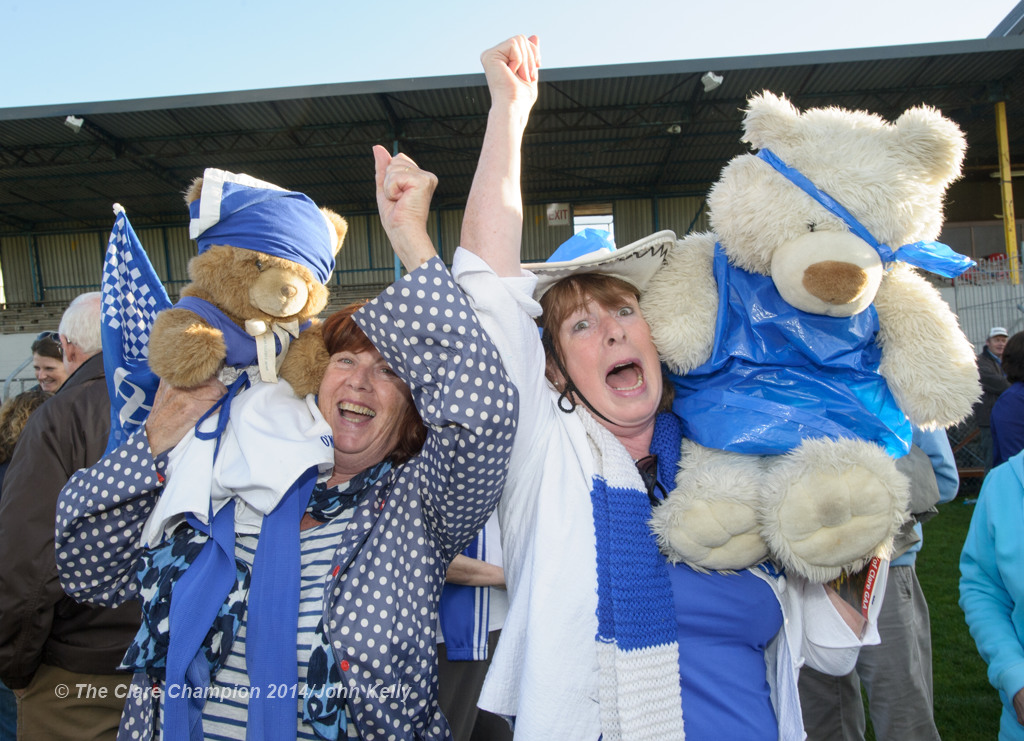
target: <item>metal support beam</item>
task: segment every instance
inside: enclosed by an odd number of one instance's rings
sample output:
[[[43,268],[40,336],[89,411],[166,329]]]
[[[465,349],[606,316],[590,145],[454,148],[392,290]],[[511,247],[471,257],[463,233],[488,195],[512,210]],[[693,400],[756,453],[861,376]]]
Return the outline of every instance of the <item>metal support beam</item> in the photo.
[[[997,132],[1000,186],[1002,202],[1002,210],[1006,250],[1011,272],[1011,280],[1013,285],[1020,285],[1020,269],[1017,253],[1016,228],[1012,187],[1011,165],[1008,139],[1006,114],[1004,101],[998,101],[995,105],[996,126]]]
[[[42,302],[45,297],[42,281],[41,269],[38,246],[35,235],[30,236],[30,264],[33,292],[35,302]]]
[[[167,226],[161,228],[164,257],[165,274],[164,287],[169,287],[173,285],[173,281],[172,266],[170,254],[170,246]]]

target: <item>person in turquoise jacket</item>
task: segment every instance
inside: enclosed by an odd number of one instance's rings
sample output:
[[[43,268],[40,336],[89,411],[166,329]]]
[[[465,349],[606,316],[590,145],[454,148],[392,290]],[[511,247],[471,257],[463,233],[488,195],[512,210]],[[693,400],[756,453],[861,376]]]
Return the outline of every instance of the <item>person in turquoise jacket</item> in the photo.
[[[1024,600],[1024,468],[1024,453],[1020,453],[990,471],[983,485],[960,558],[960,604],[979,652],[988,665],[988,680],[998,690],[1003,706],[1000,722],[999,741],[1024,740],[1024,648],[1020,636],[1024,635],[1024,611],[1018,608]]]

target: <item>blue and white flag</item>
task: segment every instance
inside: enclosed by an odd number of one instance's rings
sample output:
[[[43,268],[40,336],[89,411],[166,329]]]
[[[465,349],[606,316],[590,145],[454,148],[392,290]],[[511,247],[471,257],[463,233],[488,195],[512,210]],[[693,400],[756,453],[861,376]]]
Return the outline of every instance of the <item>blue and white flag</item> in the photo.
[[[160,380],[148,367],[148,344],[150,332],[157,313],[171,306],[171,302],[150,261],[120,205],[114,204],[116,219],[110,236],[104,264],[102,284],[102,342],[105,374],[111,405],[111,424],[107,453],[119,446],[132,433],[143,425],[151,409]]]

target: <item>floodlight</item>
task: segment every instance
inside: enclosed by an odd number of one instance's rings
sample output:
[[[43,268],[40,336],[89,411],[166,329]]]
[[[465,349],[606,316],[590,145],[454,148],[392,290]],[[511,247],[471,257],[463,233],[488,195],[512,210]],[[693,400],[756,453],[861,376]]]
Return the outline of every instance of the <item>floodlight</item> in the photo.
[[[722,84],[724,77],[711,71],[708,71],[700,78],[704,88],[704,92],[709,92],[717,88]]]

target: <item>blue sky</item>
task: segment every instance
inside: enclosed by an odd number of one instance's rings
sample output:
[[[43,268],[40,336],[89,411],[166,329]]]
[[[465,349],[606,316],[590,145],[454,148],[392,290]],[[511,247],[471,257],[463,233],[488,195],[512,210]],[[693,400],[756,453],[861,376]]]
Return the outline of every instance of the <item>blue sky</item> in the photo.
[[[984,38],[1008,13],[1018,0],[977,0],[945,9],[930,0],[859,0],[853,3],[824,0],[592,0],[586,3],[551,0],[519,0],[505,4],[491,0],[360,0],[177,0],[107,0],[104,4],[65,0],[0,0],[4,30],[0,53],[0,108],[98,101],[353,81],[477,73],[479,51],[514,33],[538,33],[546,68],[766,54]]]

